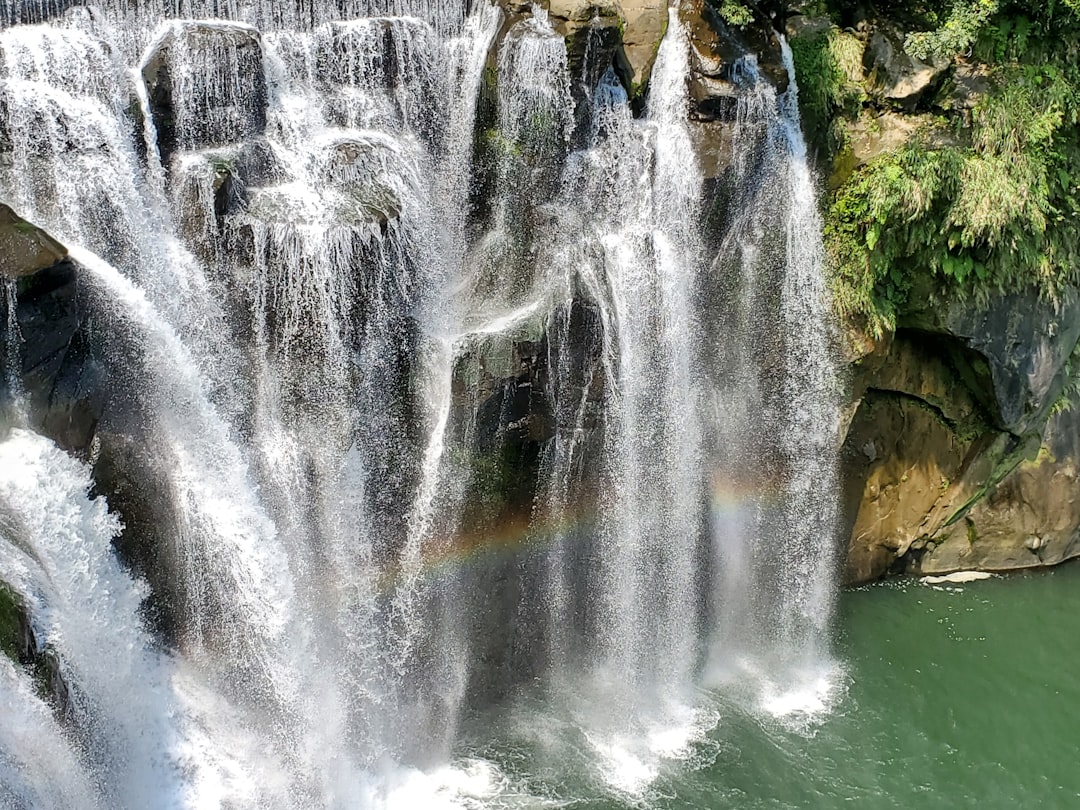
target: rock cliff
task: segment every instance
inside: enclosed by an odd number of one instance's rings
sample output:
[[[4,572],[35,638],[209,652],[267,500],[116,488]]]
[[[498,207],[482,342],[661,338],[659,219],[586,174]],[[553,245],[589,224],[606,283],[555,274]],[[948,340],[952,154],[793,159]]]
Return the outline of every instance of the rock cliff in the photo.
[[[987,4],[989,20],[926,15],[909,3],[796,3],[785,23],[800,72],[803,123],[816,149],[836,278],[838,304],[848,326],[852,403],[844,451],[846,508],[851,529],[845,576],[848,583],[870,580],[891,572],[938,574],[963,569],[1008,570],[1053,564],[1080,555],[1076,361],[1080,322],[1077,293],[1075,184],[1064,165],[1041,191],[1036,176],[1077,145],[1076,108],[1051,101],[1055,83],[1075,87],[1076,60],[1056,44],[1076,19],[1002,2]],[[1029,144],[1045,103],[1054,122],[1037,151]],[[1045,194],[1045,205],[1025,208],[1025,200]]]

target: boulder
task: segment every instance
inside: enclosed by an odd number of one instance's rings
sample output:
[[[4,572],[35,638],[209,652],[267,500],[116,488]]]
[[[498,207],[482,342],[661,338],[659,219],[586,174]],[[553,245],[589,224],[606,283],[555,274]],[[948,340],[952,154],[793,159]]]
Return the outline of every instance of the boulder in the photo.
[[[332,125],[348,128],[384,128],[388,125],[403,125],[436,142],[443,136],[446,123],[439,105],[431,104],[429,99],[438,92],[440,67],[433,63],[431,55],[439,52],[431,27],[421,20],[407,17],[373,17],[325,24],[316,31],[314,76],[324,94],[325,111]],[[364,88],[364,94],[356,94],[356,88]]]
[[[0,355],[18,371],[16,380],[9,379],[10,371],[0,381],[0,391],[9,396],[21,392],[31,425],[66,449],[87,452],[103,407],[105,391],[101,381],[101,369],[93,354],[87,301],[79,281],[80,268],[68,258],[66,249],[45,231],[18,217],[9,207],[0,205],[0,272],[14,292],[0,299],[0,324],[14,323],[18,331],[4,329],[0,334]],[[19,391],[7,390],[13,382]]]
[[[381,87],[387,90],[433,80],[434,74],[427,55],[433,52],[432,28],[421,20],[409,17],[368,17],[354,20],[327,23],[318,30],[316,42],[316,77],[324,87],[341,86]]]
[[[30,276],[55,264],[67,256],[67,250],[64,246],[45,231],[23,220],[8,206],[0,203],[0,276],[9,280],[16,280]]]
[[[667,28],[668,14],[668,3],[664,0],[627,0],[621,5],[625,22],[623,37],[623,47],[631,78],[631,88],[634,93],[647,84],[655,59],[659,44]]]
[[[163,164],[167,166],[173,153],[240,142],[261,134],[265,128],[268,101],[260,35],[255,29],[242,24],[213,21],[184,21],[171,23],[144,60],[141,68]]]
[[[991,88],[991,71],[988,65],[959,57],[957,63],[946,86],[948,93],[948,104],[955,110],[962,110],[969,113],[976,107],[980,100],[988,94]]]
[[[984,493],[963,515],[935,535],[933,544],[912,563],[912,570],[930,574],[973,568],[984,570],[1010,570],[1052,565],[1080,555],[1080,413],[1075,404],[1051,417],[1041,443],[1033,453],[1029,453],[997,483],[987,486]]]
[[[950,65],[949,60],[933,59],[928,63],[916,59],[904,51],[902,33],[878,27],[869,37],[863,56],[863,62],[867,77],[867,83],[871,94],[888,103],[907,110],[913,110],[941,86]]]

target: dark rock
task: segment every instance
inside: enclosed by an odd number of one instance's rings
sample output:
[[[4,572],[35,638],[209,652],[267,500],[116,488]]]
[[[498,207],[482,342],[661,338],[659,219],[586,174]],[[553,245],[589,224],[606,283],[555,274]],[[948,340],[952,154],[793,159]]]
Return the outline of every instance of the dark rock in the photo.
[[[437,90],[437,66],[433,65],[429,54],[436,52],[430,27],[418,19],[402,17],[373,17],[328,24],[319,30],[316,41],[315,75],[324,92],[327,117],[335,126],[366,128],[368,116],[403,120],[434,143],[440,142],[445,132],[445,121],[438,106],[428,102]],[[348,90],[355,87],[382,90],[381,97],[369,97],[368,105],[358,109],[354,94]]]
[[[1062,389],[1064,364],[1080,338],[1080,295],[1075,288],[1066,288],[1056,300],[1050,300],[1034,291],[995,296],[986,305],[958,304],[914,312],[905,317],[906,324],[955,337],[986,359],[992,384],[995,420],[999,428],[1021,434],[1033,426],[1037,428]]]
[[[171,461],[160,452],[155,452],[147,438],[131,432],[131,425],[125,425],[123,430],[102,429],[99,433],[98,447],[93,467],[94,493],[105,495],[111,512],[120,514],[124,528],[114,543],[121,559],[150,585],[150,595],[142,609],[148,623],[168,643],[176,643],[182,621],[180,607],[183,603],[181,579],[173,574],[178,565],[168,527],[177,525],[180,517],[173,512],[177,501],[170,485],[166,465]]]
[[[714,5],[706,0],[696,0],[680,15],[690,33],[691,57],[690,97],[692,118],[701,121],[730,119],[734,111],[734,100],[756,78],[749,75],[745,66],[752,63],[757,74],[773,85],[778,93],[785,92],[790,81],[783,63],[779,37],[772,20],[753,3],[750,7],[754,20],[745,27],[733,27],[722,18]]]
[[[0,581],[0,653],[4,654],[17,664],[25,668],[33,675],[39,695],[51,703],[58,717],[67,722],[73,721],[73,710],[68,686],[63,677],[58,658],[51,648],[41,646],[34,634],[29,612],[21,599]]]
[[[27,611],[21,600],[0,580],[0,651],[16,663],[27,664],[33,661],[37,653],[37,647]]]
[[[12,25],[23,24],[37,24],[61,16],[70,9],[84,4],[87,0],[6,0],[0,7],[0,28]]]
[[[4,274],[15,291],[0,301],[0,323],[16,326],[16,331],[6,327],[0,335],[2,355],[17,371],[17,380],[4,378],[0,386],[10,396],[22,392],[31,425],[66,449],[88,452],[104,401],[103,371],[92,350],[89,308],[79,280],[80,268],[66,256],[67,250],[43,230],[17,217],[11,209],[0,205],[0,241]],[[14,383],[21,391],[6,390]]]

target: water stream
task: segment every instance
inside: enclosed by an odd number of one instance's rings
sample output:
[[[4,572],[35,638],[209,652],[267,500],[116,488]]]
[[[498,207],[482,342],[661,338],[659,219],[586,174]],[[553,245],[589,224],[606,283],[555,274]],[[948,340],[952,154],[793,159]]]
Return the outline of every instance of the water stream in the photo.
[[[0,661],[0,699],[13,710],[0,723],[0,771],[13,806],[405,807],[540,802],[476,736],[489,712],[510,712],[555,747],[570,740],[612,796],[646,796],[671,762],[693,762],[726,712],[710,694],[737,695],[743,709],[807,730],[831,707],[843,675],[828,646],[834,597],[837,393],[819,223],[794,86],[779,96],[750,59],[739,65],[729,212],[715,241],[701,227],[711,204],[689,124],[690,39],[674,9],[659,48],[644,109],[637,117],[614,66],[577,103],[565,42],[541,8],[513,17],[487,2],[194,0],[159,5],[109,0],[84,8],[44,0],[15,4],[0,35],[0,200],[68,245],[95,315],[96,345],[116,381],[90,457],[80,462],[26,429],[21,399],[0,452],[0,579],[19,597],[72,693],[65,713],[45,705],[29,674]],[[106,462],[131,457],[153,521],[123,526],[91,479]]]

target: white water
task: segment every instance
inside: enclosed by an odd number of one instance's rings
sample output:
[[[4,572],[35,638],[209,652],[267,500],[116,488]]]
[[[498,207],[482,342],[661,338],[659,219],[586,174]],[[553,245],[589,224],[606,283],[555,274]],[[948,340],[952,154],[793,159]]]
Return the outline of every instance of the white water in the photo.
[[[0,726],[0,805],[7,807],[32,807],[47,810],[75,807],[84,807],[90,810],[101,806],[90,772],[75,754],[73,741],[60,725],[47,704],[37,696],[27,675],[19,670],[5,656],[0,661],[0,707],[3,711],[4,722]]]
[[[138,623],[138,611],[143,592],[121,568],[110,546],[120,527],[103,502],[86,497],[91,483],[88,469],[39,436],[16,429],[0,445],[0,559],[5,581],[30,609],[36,643],[55,651],[65,683],[69,685],[69,710],[86,762],[74,752],[45,708],[35,700],[24,675],[13,672],[6,658],[0,671],[5,697],[13,706],[13,715],[5,717],[1,759],[28,762],[26,784],[14,790],[25,802],[72,806],[114,805],[133,806],[182,806],[186,789],[178,777],[181,764],[173,756],[177,733],[173,718],[176,708],[169,690],[169,667]],[[33,744],[58,751],[47,778],[41,775],[42,763],[13,741],[14,736],[29,736],[25,725],[33,715],[47,718]]]
[[[779,97],[747,63],[735,130],[737,202],[715,255],[698,226],[709,209],[689,130],[688,38],[674,10],[658,54],[644,116],[636,120],[613,70],[592,90],[578,142],[566,46],[539,8],[494,42],[503,14],[488,4],[345,4],[190,1],[160,17],[110,1],[47,24],[0,30],[0,99],[12,146],[10,164],[0,163],[0,198],[68,244],[100,319],[106,360],[124,368],[102,436],[131,430],[152,459],[162,572],[173,593],[174,651],[157,653],[138,617],[142,589],[121,570],[108,546],[119,525],[85,495],[89,471],[28,433],[12,439],[12,510],[38,499],[30,444],[73,483],[54,497],[94,518],[70,542],[108,569],[110,602],[71,614],[79,645],[125,643],[154,713],[126,712],[86,653],[45,632],[76,692],[104,696],[74,722],[76,744],[55,728],[40,739],[78,762],[69,791],[85,772],[107,806],[230,804],[241,807],[480,804],[510,789],[489,765],[459,758],[467,717],[531,683],[553,696],[541,715],[581,731],[599,776],[619,794],[641,795],[668,760],[688,759],[718,717],[701,688],[734,688],[765,713],[801,719],[825,709],[835,676],[825,643],[831,610],[836,408],[820,231],[793,90]],[[515,512],[491,496],[508,438],[547,420],[535,486]],[[96,599],[100,579],[31,588],[36,568],[6,546],[0,578],[17,588],[40,624],[67,598]],[[155,119],[148,78],[162,57],[170,63],[172,117]],[[42,791],[40,756],[13,743],[0,756],[30,760],[23,797]],[[520,398],[545,398],[551,414],[510,422]],[[23,716],[42,716],[23,677],[11,684]],[[548,365],[537,382],[520,371],[531,345]],[[163,123],[174,127],[175,144],[162,151]],[[485,64],[496,66],[498,85],[484,88]],[[127,752],[140,732],[155,743]]]

